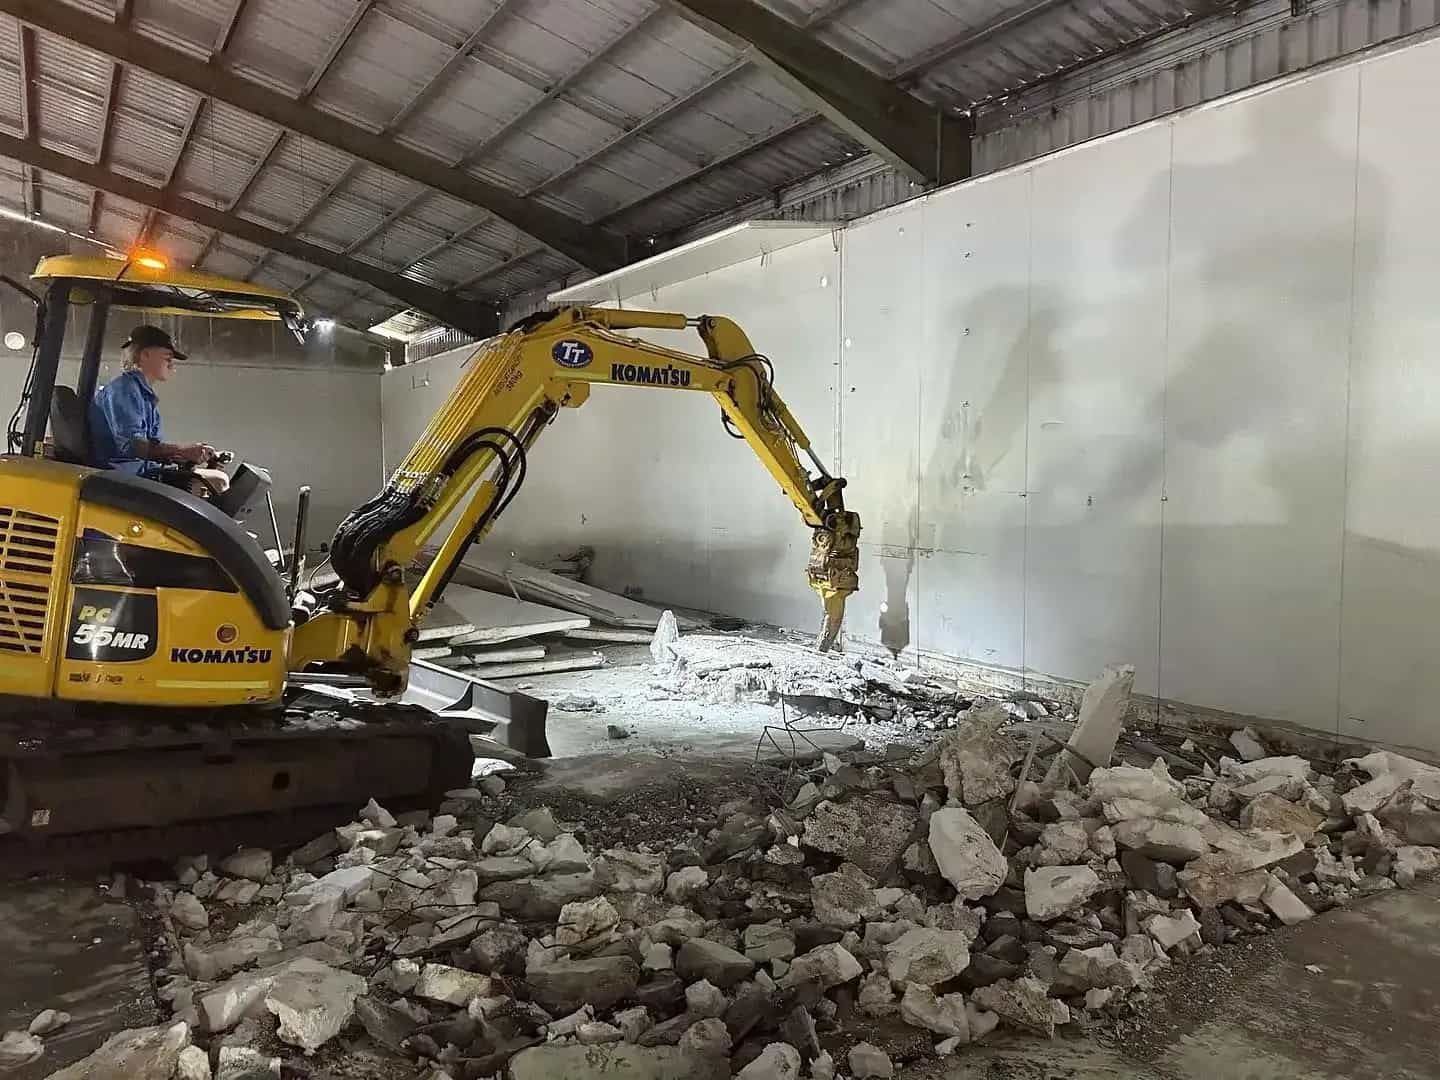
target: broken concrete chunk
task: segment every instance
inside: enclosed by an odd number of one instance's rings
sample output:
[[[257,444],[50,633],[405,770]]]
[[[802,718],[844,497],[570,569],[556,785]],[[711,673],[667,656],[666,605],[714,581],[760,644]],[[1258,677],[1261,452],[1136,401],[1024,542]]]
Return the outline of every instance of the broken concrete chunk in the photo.
[[[774,1042],[765,1046],[757,1057],[736,1074],[737,1080],[797,1080],[801,1075],[802,1062],[800,1053],[788,1043]]]
[[[496,823],[482,840],[481,854],[507,856],[518,855],[534,841],[531,835],[524,829]]]
[[[788,960],[794,956],[796,951],[796,943],[794,934],[788,927],[776,924],[753,924],[746,927],[743,937],[744,950],[746,957],[757,963],[766,963],[777,959]]]
[[[490,977],[440,963],[426,963],[422,969],[413,992],[416,996],[464,1008],[472,998],[490,996],[494,985]]]
[[[667,971],[673,969],[673,954],[671,944],[660,942],[652,945],[645,953],[642,966],[645,971]]]
[[[1293,834],[1308,844],[1324,821],[1323,816],[1307,807],[1288,801],[1272,793],[1264,793],[1251,800],[1240,812],[1239,820],[1243,827]]]
[[[1102,889],[1102,883],[1096,872],[1087,865],[1046,867],[1026,870],[1024,878],[1026,909],[1029,917],[1038,921],[1050,921],[1078,908]]]
[[[1049,1036],[1054,1035],[1055,1017],[1044,985],[1031,975],[1015,980],[1000,980],[993,984],[976,989],[971,996],[975,1004],[1018,1027]]]
[[[272,871],[272,855],[268,850],[253,848],[242,848],[220,862],[220,870],[229,875],[262,884]]]
[[[14,1030],[6,1032],[0,1040],[0,1070],[9,1071],[21,1068],[40,1058],[44,1052],[44,1044],[41,1039],[27,1032]],[[83,1074],[73,1073],[74,1080],[82,1080]]]
[[[1260,901],[1285,925],[1293,925],[1311,918],[1314,914],[1313,910],[1302,901],[1278,878],[1271,874]]]
[[[852,1047],[848,1056],[850,1071],[855,1080],[886,1080],[895,1076],[894,1066],[889,1057],[883,1050],[867,1042],[861,1042]]]
[[[225,903],[235,905],[245,905],[251,903],[256,897],[261,887],[257,882],[243,879],[236,879],[225,882],[215,893],[215,899]]]
[[[1004,882],[1008,869],[1008,863],[984,828],[964,809],[948,807],[934,812],[929,820],[929,847],[941,872],[954,887],[962,899],[973,900],[994,894]]]
[[[681,1050],[702,1058],[711,1058],[728,1059],[732,1041],[731,1036],[724,1022],[717,1017],[709,1017],[698,1020],[690,1026],[681,1037],[678,1044]]]
[[[1067,743],[1078,755],[1060,755],[1082,783],[1089,778],[1092,770],[1086,759],[1099,767],[1108,766],[1121,731],[1133,688],[1135,668],[1130,665],[1106,667],[1099,678],[1088,686],[1082,698],[1076,729]]]
[[[670,874],[666,880],[665,893],[668,899],[677,904],[683,904],[689,901],[702,889],[708,885],[709,879],[707,872],[701,866],[687,866]]]
[[[903,854],[918,821],[918,811],[913,807],[876,796],[853,795],[842,802],[822,801],[805,820],[802,841],[805,846],[837,855],[874,877],[884,874]]]
[[[956,993],[937,997],[931,988],[917,983],[911,983],[906,986],[900,1005],[900,1016],[910,1025],[922,1028],[943,1036],[958,1037],[963,1044],[971,1041],[965,1000],[962,994]]]
[[[221,1045],[218,1054],[218,1069],[215,1080],[281,1080],[281,1063],[279,1058],[270,1056],[252,1047],[243,1045]]]
[[[72,1018],[68,1012],[51,1009],[45,1009],[35,1016],[30,1022],[27,1028],[28,1033],[32,1035],[45,1036],[52,1034],[61,1030],[69,1024]]]
[[[278,1035],[281,1040],[311,1053],[339,1033],[354,1014],[356,998],[368,990],[365,978],[348,972],[328,969],[324,971],[290,972],[275,980],[265,995],[265,1006],[279,1021]]]
[[[637,1080],[730,1080],[729,1062],[722,1058],[707,1058],[688,1053],[674,1046],[642,1047],[624,1042],[595,1046],[554,1044],[523,1049],[511,1059],[508,1067],[510,1080],[593,1080],[598,1076],[611,1076]]]
[[[1267,757],[1268,751],[1251,728],[1247,727],[1230,733],[1229,741],[1244,762],[1258,761]]]
[[[1392,865],[1392,873],[1398,885],[1409,887],[1418,881],[1440,874],[1440,849],[1426,846],[1406,845],[1397,849]]]
[[[362,809],[359,814],[360,819],[381,828],[394,828],[397,824],[396,818],[387,810],[379,805],[373,796]]]
[[[50,1074],[49,1080],[96,1080],[103,1077],[124,1078],[128,1080],[171,1080],[181,1053],[190,1043],[189,1027],[183,1021],[168,1025],[124,1030],[108,1038],[97,1050],[74,1064]]]
[[[834,873],[818,875],[811,879],[812,902],[815,918],[823,924],[843,928],[857,926],[862,920],[877,918],[881,910],[875,895],[874,880],[855,864],[845,863]]]
[[[1069,820],[1047,824],[1042,830],[1040,839],[1036,847],[1036,865],[1050,866],[1075,864],[1084,861],[1090,847],[1090,834],[1083,822],[1078,820]]]
[[[1170,777],[1163,764],[1163,759],[1157,759],[1155,768],[1143,769],[1134,766],[1122,765],[1094,770],[1089,778],[1093,800],[1101,803],[1130,798],[1161,804],[1184,799],[1184,788]]]
[[[205,929],[209,922],[209,915],[201,901],[189,893],[182,892],[177,894],[171,906],[170,913],[175,922],[186,929],[196,931]]]
[[[576,946],[599,939],[615,927],[619,921],[619,916],[612,904],[605,897],[601,896],[588,900],[568,903],[561,910],[555,933],[556,944],[562,946]]]
[[[606,892],[658,894],[665,883],[665,859],[660,856],[618,849],[607,849],[594,863],[595,879]]]
[[[576,1031],[576,1039],[583,1045],[596,1045],[619,1042],[622,1038],[622,1033],[619,1028],[606,1022],[592,1021],[581,1024]]]
[[[881,1018],[894,1015],[898,1010],[895,998],[895,992],[890,979],[883,971],[876,970],[861,979],[856,1000],[857,1007],[863,1015],[876,1018]]]
[[[755,962],[737,951],[719,943],[703,939],[690,939],[681,946],[675,958],[675,971],[688,982],[704,978],[722,989],[729,989],[752,974],[755,968]]]
[[[945,982],[961,973],[970,964],[969,940],[960,933],[927,928],[918,928],[905,933],[884,948],[886,973],[896,985],[908,982],[929,986]]]
[[[1012,739],[1002,733],[1001,728],[1010,718],[1002,705],[974,711],[942,738],[939,747],[939,760],[950,801],[953,805],[973,807],[992,800],[1004,798],[1014,791],[1015,783],[1010,767],[1023,756]]]
[[[699,1019],[705,1019],[723,1016],[729,1004],[724,992],[707,980],[702,979],[687,987],[685,993],[687,1011],[690,1015]]]
[[[1122,822],[1112,827],[1118,847],[1129,849],[1156,860],[1182,864],[1205,854],[1209,846],[1202,832],[1195,827],[1152,819],[1138,819]]]
[[[191,977],[199,981],[211,982],[223,977],[253,962],[264,953],[281,951],[282,945],[274,929],[270,926],[271,934],[264,936],[246,936],[234,937],[207,947],[186,942],[183,948],[183,957],[186,968]]]
[[[365,1030],[376,1042],[390,1050],[399,1050],[405,1039],[414,1033],[420,1025],[409,1013],[374,996],[362,996],[357,998],[354,1004],[355,1015]]]
[[[177,1059],[174,1080],[211,1080],[211,1070],[208,1054],[198,1046],[191,1045],[183,1049]]]
[[[802,985],[816,979],[825,992],[862,975],[862,967],[852,954],[839,944],[825,944],[817,947],[794,959],[780,985],[786,987]]]
[[[552,1013],[564,1014],[587,1004],[596,1009],[610,1008],[633,994],[639,981],[639,967],[630,956],[604,956],[578,960],[554,960],[539,966],[527,966],[525,977],[535,1001]]]
[[[556,919],[566,903],[595,896],[601,891],[592,872],[573,874],[559,874],[490,883],[478,894],[482,900],[497,902],[506,913],[518,918],[530,920]]]
[[[1153,915],[1144,921],[1144,929],[1164,949],[1169,950],[1181,942],[1199,936],[1200,924],[1189,909],[1183,909],[1178,913],[1170,916],[1159,914]]]

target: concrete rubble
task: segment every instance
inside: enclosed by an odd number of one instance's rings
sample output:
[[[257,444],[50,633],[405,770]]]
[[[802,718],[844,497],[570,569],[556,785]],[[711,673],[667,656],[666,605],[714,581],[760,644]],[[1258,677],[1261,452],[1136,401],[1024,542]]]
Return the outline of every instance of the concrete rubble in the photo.
[[[957,708],[927,750],[905,755],[845,751],[798,770],[782,793],[699,809],[687,841],[630,840],[513,800],[517,783],[454,792],[436,814],[395,814],[372,798],[350,822],[290,854],[252,849],[179,861],[173,881],[153,885],[167,949],[160,995],[173,1011],[172,1023],[113,1037],[94,1056],[157,1079],[304,1073],[305,1062],[365,1051],[429,1078],[526,1080],[602,1076],[818,1080],[902,1076],[920,1057],[958,1054],[998,1029],[1050,1037],[1130,1015],[1174,963],[1296,923],[1384,888],[1406,887],[1440,873],[1440,770],[1385,751],[1330,763],[1275,752],[1263,732],[1216,733],[1197,742],[1124,733],[1133,668],[1109,668],[1085,696],[1068,737],[1059,707],[1028,701]],[[663,642],[669,679],[735,690],[713,658],[689,636]],[[33,1059],[63,1022],[49,1010],[0,1040],[0,1063]],[[814,674],[796,661],[741,669],[783,694]],[[825,658],[838,674],[829,691],[867,700],[866,662]],[[1028,724],[1057,734],[1043,743]]]

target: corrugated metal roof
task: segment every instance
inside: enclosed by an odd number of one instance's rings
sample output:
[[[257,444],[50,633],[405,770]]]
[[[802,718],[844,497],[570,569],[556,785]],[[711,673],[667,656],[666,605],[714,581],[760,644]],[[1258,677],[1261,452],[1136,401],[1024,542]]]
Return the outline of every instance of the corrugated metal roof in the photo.
[[[223,56],[210,60],[237,0],[131,0],[131,28],[293,96],[310,91],[312,107],[375,130],[564,213],[643,239],[692,232],[704,221],[760,212],[844,217],[912,192],[908,178],[868,162],[862,148],[729,39],[712,35],[655,0],[246,0]],[[857,61],[943,108],[978,109],[977,163],[982,169],[1112,129],[1301,62],[1305,56],[1430,25],[1437,0],[1307,0],[1303,15],[1291,15],[1288,0],[1252,0],[1238,15],[1177,32],[1256,36],[1246,60],[1213,48],[1202,57],[1149,72],[1134,66],[1191,19],[1183,0],[767,0],[772,10]],[[113,105],[111,168],[154,184],[179,160],[175,186],[183,195],[224,207],[239,199],[244,215],[439,287],[465,283],[465,295],[501,300],[576,271],[576,264],[475,207],[296,135],[222,104],[207,103],[186,143],[195,96],[143,72],[125,70]],[[35,86],[42,143],[87,160],[99,152],[111,60],[37,32]],[[154,241],[179,259],[204,256],[207,268],[244,275],[264,253],[161,216]],[[21,117],[18,32],[12,20],[0,18],[0,127],[16,131]],[[96,226],[109,243],[128,243],[146,216],[138,207],[105,197]],[[366,314],[378,305],[367,287],[326,274],[311,285],[313,293]],[[67,227],[88,225],[89,198],[55,181],[50,210]],[[316,273],[289,260],[269,258],[264,272],[297,284]],[[113,18],[114,0],[63,0],[98,17]],[[828,188],[807,179],[830,169],[842,178]]]

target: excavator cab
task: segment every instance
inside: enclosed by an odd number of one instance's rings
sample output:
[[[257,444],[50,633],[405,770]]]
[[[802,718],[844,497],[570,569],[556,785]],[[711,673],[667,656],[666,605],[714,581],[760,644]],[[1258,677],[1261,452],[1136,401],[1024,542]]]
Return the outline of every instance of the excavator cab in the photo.
[[[42,259],[33,277],[42,291],[38,293],[7,277],[0,280],[27,296],[36,306],[36,325],[31,372],[8,434],[8,450],[26,457],[41,456],[72,465],[93,466],[90,409],[96,390],[112,308],[139,313],[145,318],[166,315],[281,322],[301,341],[309,329],[302,308],[282,292],[259,285],[192,271],[170,270],[161,259],[145,256],[126,260],[66,255]],[[242,521],[268,502],[269,476],[264,469],[242,462],[229,491],[212,497],[218,508],[227,515]],[[73,388],[59,380],[61,361],[75,355],[66,332],[87,317]],[[193,486],[183,470],[173,470],[167,481],[186,488]]]

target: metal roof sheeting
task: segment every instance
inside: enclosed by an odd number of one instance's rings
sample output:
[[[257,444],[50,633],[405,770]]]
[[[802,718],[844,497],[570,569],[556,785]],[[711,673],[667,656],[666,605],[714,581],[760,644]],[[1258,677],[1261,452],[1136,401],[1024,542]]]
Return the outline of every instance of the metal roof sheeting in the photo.
[[[572,216],[624,232],[639,246],[649,237],[691,236],[705,221],[731,223],[748,214],[845,219],[919,192],[909,180],[872,157],[733,41],[710,34],[656,0],[245,0],[222,55],[212,61],[295,97],[309,90],[312,107],[368,128]],[[1291,14],[1289,0],[1251,0],[1234,16],[1195,22],[1183,0],[765,0],[772,10],[860,63],[945,109],[977,109],[976,168],[983,171],[1436,22],[1435,0],[1308,0],[1301,15]],[[158,185],[177,161],[176,191],[268,224],[429,284],[495,303],[577,272],[577,265],[475,207],[296,135],[225,105],[206,103],[187,142],[196,96],[146,73],[126,69],[112,105],[112,169]],[[37,31],[35,55],[38,134],[43,144],[87,160],[99,153],[112,67],[108,59]],[[176,259],[204,256],[206,269],[243,275],[264,258],[263,276],[273,275],[367,316],[388,302],[369,287],[255,249],[160,216],[152,240]],[[131,0],[131,28],[209,62],[241,0]],[[0,17],[0,127],[18,132],[23,108],[17,26]],[[129,243],[147,215],[138,207],[104,196],[95,225],[109,243]],[[89,201],[72,186],[47,177],[56,222],[88,226]],[[59,0],[101,18],[114,18],[114,0]]]

